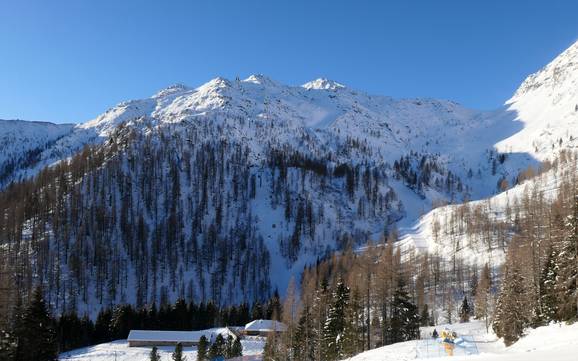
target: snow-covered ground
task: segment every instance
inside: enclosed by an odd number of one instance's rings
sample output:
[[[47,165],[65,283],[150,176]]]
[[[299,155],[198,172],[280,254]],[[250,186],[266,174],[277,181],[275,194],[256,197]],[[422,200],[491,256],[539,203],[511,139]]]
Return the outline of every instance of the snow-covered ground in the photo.
[[[93,361],[148,361],[151,347],[128,347],[127,340],[119,340],[112,342],[75,350],[61,354],[58,360]],[[265,342],[264,338],[254,338],[242,340],[243,352],[244,356],[258,355],[262,354]],[[162,360],[172,360],[171,355],[175,347],[159,347],[159,353]],[[183,355],[186,356],[186,360],[191,361],[195,361],[197,357],[196,347],[184,347]]]
[[[576,360],[578,349],[578,324],[569,325],[561,324],[555,324],[527,331],[527,335],[510,347],[506,347],[491,331],[487,334],[484,323],[477,321],[464,324],[444,325],[436,326],[438,332],[447,327],[466,340],[467,347],[456,345],[453,349],[452,360],[491,361],[541,361],[546,360],[557,361]],[[348,361],[402,361],[418,359],[438,360],[447,359],[449,351],[444,344],[427,337],[431,334],[433,327],[422,328],[423,339],[419,340],[399,343],[372,350],[352,357]]]
[[[439,325],[435,327],[439,332],[446,327],[455,332],[466,341],[454,347],[452,360],[483,361],[572,361],[577,359],[578,347],[578,323],[573,325],[559,324],[553,324],[528,331],[526,336],[510,347],[505,347],[501,339],[498,339],[492,331],[486,332],[485,324],[479,320],[463,324]],[[421,328],[422,334],[422,340],[403,342],[375,349],[352,357],[347,361],[403,361],[419,359],[442,360],[449,358],[448,351],[443,343],[433,340],[430,336],[434,327]],[[145,361],[149,360],[150,347],[128,347],[126,340],[121,340],[71,351],[60,355],[60,360],[93,361]],[[243,355],[248,356],[262,354],[265,342],[264,338],[254,337],[242,341],[243,349]],[[159,351],[162,360],[171,360],[172,347],[160,347]],[[183,349],[187,360],[196,360],[196,348],[188,347]]]
[[[449,259],[454,253],[468,264],[475,265],[481,265],[485,263],[496,266],[502,265],[505,257],[504,249],[497,245],[498,232],[494,229],[489,233],[494,243],[490,250],[484,240],[485,235],[482,231],[467,233],[465,227],[457,225],[463,220],[455,221],[452,227],[452,219],[456,217],[462,207],[467,207],[472,215],[478,210],[483,210],[492,220],[500,222],[511,222],[512,213],[524,202],[524,197],[541,197],[546,201],[551,201],[555,199],[563,182],[575,182],[578,165],[573,157],[567,156],[567,161],[557,163],[557,166],[503,192],[488,198],[455,205],[449,205],[437,208],[420,217],[413,225],[399,228],[401,236],[398,245],[404,250],[414,249],[419,252],[427,252],[431,254],[446,255]],[[463,245],[456,251],[456,244]]]

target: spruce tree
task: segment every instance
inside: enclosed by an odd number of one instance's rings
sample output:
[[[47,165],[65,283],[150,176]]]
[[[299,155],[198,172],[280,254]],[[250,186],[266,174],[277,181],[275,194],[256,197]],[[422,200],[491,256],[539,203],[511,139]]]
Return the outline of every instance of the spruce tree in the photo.
[[[360,298],[359,292],[355,291],[352,294],[349,304],[346,310],[343,337],[342,353],[344,358],[353,356],[363,351],[364,345],[363,329],[364,325],[364,321],[363,304]]]
[[[557,281],[557,286],[559,301],[559,306],[558,317],[562,320],[569,320],[578,319],[578,218],[578,198],[575,198],[573,205],[572,214],[567,217],[562,241],[559,243],[556,262],[559,268]]]
[[[160,361],[160,356],[158,352],[158,350],[156,346],[153,346],[153,347],[149,355],[149,357],[150,361]]]
[[[238,337],[233,341],[231,353],[231,357],[239,357],[243,355],[243,350],[241,342],[239,338]]]
[[[459,313],[460,317],[460,322],[462,323],[469,322],[471,314],[471,309],[468,302],[467,297],[468,296],[464,296],[464,298],[460,307]]]
[[[267,337],[263,352],[263,361],[274,361],[278,360],[279,354],[278,356],[279,340],[275,332]],[[212,352],[209,352],[210,358],[212,360]]]
[[[226,340],[225,344],[224,355],[225,359],[232,358],[232,352],[234,339],[233,338],[231,335],[229,335]]]
[[[340,359],[344,357],[343,352],[343,348],[345,325],[345,314],[349,300],[349,288],[344,284],[342,279],[339,279],[332,297],[332,302],[329,308],[328,316],[323,329],[323,340],[325,347],[325,351],[324,360],[331,361]]]
[[[40,288],[36,288],[32,296],[31,302],[25,309],[21,317],[16,320],[15,329],[15,335],[17,339],[17,350],[18,354],[17,359],[24,361],[50,361],[57,360],[58,356],[58,347],[56,333],[54,326],[54,321],[50,316],[47,308],[42,296],[42,292]]]
[[[176,344],[174,352],[172,354],[172,360],[175,361],[185,361],[187,357],[183,357],[183,347],[181,343],[180,342]]]
[[[222,334],[218,334],[213,343],[210,347],[209,352],[209,359],[211,360],[219,356],[225,356],[225,351],[226,347],[224,338]]]
[[[16,347],[17,345],[16,340],[10,332],[5,330],[0,330],[0,361],[11,361],[15,359],[16,353]]]
[[[200,338],[199,343],[197,347],[197,361],[206,361],[208,355],[207,355],[209,344],[207,339],[204,334]]]
[[[498,337],[503,337],[504,343],[508,346],[517,341],[523,334],[524,330],[529,324],[531,310],[528,310],[527,288],[525,284],[526,281],[516,262],[510,259],[507,264],[497,305],[492,327]]]
[[[314,360],[315,358],[316,335],[312,312],[308,304],[305,304],[303,309],[300,315],[294,335],[294,341],[293,343],[294,347],[293,354],[296,360],[300,361],[303,360]]]
[[[421,314],[420,319],[420,325],[425,327],[430,326],[431,323],[429,309],[428,304],[424,304]]]
[[[390,336],[393,343],[411,340],[419,338],[419,328],[420,320],[417,307],[416,305],[412,303],[408,294],[402,275],[398,276],[398,281],[391,307],[391,325]]]
[[[540,301],[541,309],[536,312],[538,320],[537,321],[538,324],[542,323],[546,324],[553,320],[557,320],[558,306],[558,301],[556,295],[556,285],[558,273],[558,267],[556,263],[556,252],[554,248],[550,247],[540,280]]]

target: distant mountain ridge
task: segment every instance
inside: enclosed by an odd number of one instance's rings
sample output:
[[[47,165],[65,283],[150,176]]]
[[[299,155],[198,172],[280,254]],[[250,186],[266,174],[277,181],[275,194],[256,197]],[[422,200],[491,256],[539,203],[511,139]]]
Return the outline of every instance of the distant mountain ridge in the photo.
[[[364,94],[329,79],[318,79],[299,86],[287,86],[259,74],[243,80],[214,79],[196,89],[179,84],[164,89],[149,98],[120,103],[94,119],[75,126],[0,121],[0,147],[4,169],[0,189],[19,179],[27,179],[46,167],[66,160],[67,166],[55,172],[47,184],[29,186],[41,199],[46,188],[57,193],[46,199],[45,208],[55,212],[26,211],[11,221],[22,225],[11,240],[48,244],[41,262],[29,262],[29,273],[38,275],[48,269],[50,277],[30,277],[28,288],[37,280],[48,284],[52,306],[62,312],[73,306],[92,314],[105,305],[127,302],[140,304],[186,297],[215,300],[223,304],[263,298],[276,287],[283,291],[291,275],[298,275],[305,265],[348,245],[357,245],[400,227],[409,227],[436,203],[486,198],[497,193],[504,184],[516,184],[519,172],[576,145],[578,132],[574,108],[578,102],[576,91],[576,43],[544,69],[528,78],[505,107],[489,112],[470,110],[450,101],[424,98],[402,99]],[[232,263],[247,273],[256,259],[262,261],[249,280],[225,267]],[[71,301],[64,290],[81,286],[86,290],[82,298]],[[63,228],[63,220],[52,218],[57,209],[70,223],[70,228]],[[84,204],[83,219],[69,219]],[[41,218],[42,230],[33,231],[32,221]],[[61,249],[61,243],[74,248],[76,253]],[[86,257],[99,249],[99,257]]]

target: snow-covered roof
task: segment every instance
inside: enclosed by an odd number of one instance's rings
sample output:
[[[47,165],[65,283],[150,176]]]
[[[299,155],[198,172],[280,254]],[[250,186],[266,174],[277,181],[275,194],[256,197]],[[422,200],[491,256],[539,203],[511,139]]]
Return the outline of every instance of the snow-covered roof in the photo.
[[[265,320],[259,319],[261,320],[255,320],[245,325],[245,331],[257,331],[261,332],[274,331],[287,331],[287,326],[279,321],[271,320]]]
[[[153,341],[168,342],[199,342],[200,338],[204,335],[207,339],[209,341],[213,340],[218,334],[222,334],[225,337],[231,336],[236,337],[228,328],[214,328],[212,329],[193,331],[171,331],[149,330],[131,330],[127,339],[129,341],[148,341],[155,342]]]

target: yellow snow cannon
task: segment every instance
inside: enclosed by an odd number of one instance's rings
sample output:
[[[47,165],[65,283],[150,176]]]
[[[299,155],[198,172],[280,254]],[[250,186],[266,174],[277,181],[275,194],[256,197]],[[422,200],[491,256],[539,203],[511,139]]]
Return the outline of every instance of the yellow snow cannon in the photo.
[[[455,339],[457,336],[457,334],[456,333],[451,331],[452,330],[444,329],[446,330],[442,330],[441,335],[442,342],[449,343],[453,344]]]

